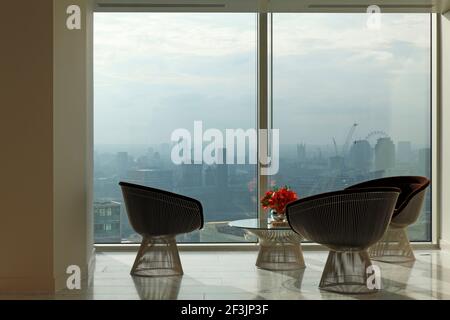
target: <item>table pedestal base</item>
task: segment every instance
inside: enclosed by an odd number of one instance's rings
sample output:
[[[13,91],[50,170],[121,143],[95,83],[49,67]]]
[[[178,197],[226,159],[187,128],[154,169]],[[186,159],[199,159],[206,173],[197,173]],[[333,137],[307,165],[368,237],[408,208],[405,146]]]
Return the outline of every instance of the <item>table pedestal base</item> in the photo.
[[[258,268],[270,270],[296,270],[305,268],[305,266],[301,244],[301,236],[290,230],[248,230],[252,233],[259,237],[260,243],[260,247],[256,265]]]

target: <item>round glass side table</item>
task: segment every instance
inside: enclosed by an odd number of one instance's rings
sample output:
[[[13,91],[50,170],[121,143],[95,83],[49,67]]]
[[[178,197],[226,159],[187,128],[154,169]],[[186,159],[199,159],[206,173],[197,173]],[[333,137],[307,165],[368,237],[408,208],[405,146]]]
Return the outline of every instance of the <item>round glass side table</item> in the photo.
[[[302,237],[293,231],[289,225],[275,226],[267,222],[263,222],[258,219],[245,219],[230,222],[229,226],[243,229],[248,233],[252,234],[258,237],[260,246],[256,265],[258,268],[270,270],[295,270],[305,268],[304,258],[301,246]]]

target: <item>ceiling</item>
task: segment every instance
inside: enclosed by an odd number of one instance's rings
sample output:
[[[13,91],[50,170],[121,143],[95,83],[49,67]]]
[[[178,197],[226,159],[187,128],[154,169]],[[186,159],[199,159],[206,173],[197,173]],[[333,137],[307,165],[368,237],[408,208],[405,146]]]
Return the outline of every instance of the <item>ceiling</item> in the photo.
[[[444,13],[450,10],[450,0],[94,0],[96,3],[96,11],[103,11],[179,11],[214,12],[218,11],[224,12],[366,12],[369,5],[378,5],[382,12],[439,12]]]

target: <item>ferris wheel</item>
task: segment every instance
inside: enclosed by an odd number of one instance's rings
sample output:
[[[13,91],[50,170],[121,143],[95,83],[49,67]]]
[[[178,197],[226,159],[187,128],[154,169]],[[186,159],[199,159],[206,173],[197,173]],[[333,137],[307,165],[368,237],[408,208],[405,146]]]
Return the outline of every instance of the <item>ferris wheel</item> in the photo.
[[[374,147],[376,143],[379,138],[385,138],[390,136],[385,132],[380,130],[376,130],[378,131],[373,131],[368,134],[365,139],[366,140],[369,142],[372,147]]]

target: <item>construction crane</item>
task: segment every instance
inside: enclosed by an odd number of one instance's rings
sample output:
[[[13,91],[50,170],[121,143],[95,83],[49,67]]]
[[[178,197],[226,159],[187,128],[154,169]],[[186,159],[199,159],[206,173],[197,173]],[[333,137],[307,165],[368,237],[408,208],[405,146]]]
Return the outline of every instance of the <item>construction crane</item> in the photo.
[[[345,157],[347,152],[353,135],[358,124],[354,123],[350,129],[350,130],[348,133],[345,141],[342,148],[341,154],[339,154],[338,147],[336,141],[334,137],[332,138],[336,157],[340,156]]]
[[[318,177],[315,182],[310,191],[313,194],[317,192],[329,191],[334,190],[337,184],[336,182],[339,178],[342,173],[345,169],[345,161],[351,140],[358,124],[354,123],[351,127],[348,133],[340,155],[336,141],[334,137],[332,138],[336,156],[331,160],[336,161],[337,167],[327,176]]]
[[[333,136],[333,141],[335,152],[337,158],[339,155],[337,144],[335,139]]]
[[[356,127],[359,125],[356,123],[354,123],[350,129],[347,136],[344,144],[342,150],[342,156],[345,157],[347,153],[349,148],[350,142],[356,129]]]

